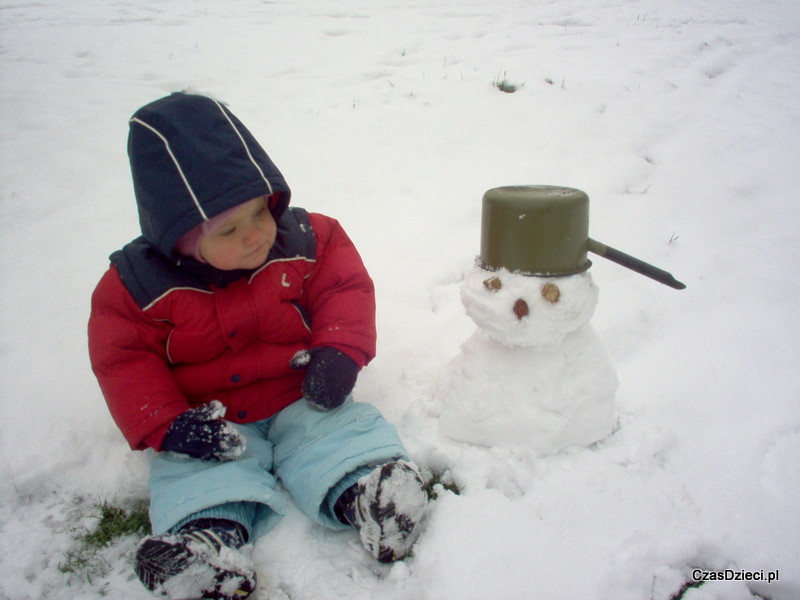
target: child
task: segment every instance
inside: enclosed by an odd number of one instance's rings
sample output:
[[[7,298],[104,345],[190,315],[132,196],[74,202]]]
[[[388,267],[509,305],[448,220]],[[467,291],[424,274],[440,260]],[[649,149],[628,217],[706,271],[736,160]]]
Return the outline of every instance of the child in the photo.
[[[137,549],[135,571],[144,585],[162,596],[228,599],[248,597],[256,587],[255,568],[241,548],[274,525],[285,509],[279,481],[301,509],[320,524],[335,529],[355,527],[365,548],[379,561],[390,562],[407,555],[427,501],[422,482],[394,428],[370,404],[353,402],[350,396],[359,371],[375,353],[374,287],[354,246],[335,219],[288,206],[291,193],[283,177],[244,125],[223,104],[204,96],[176,93],[140,108],[131,119],[128,148],[142,235],[111,256],[111,265],[93,293],[88,343],[92,366],[113,417],[133,450],[153,449],[149,483],[153,532]]]

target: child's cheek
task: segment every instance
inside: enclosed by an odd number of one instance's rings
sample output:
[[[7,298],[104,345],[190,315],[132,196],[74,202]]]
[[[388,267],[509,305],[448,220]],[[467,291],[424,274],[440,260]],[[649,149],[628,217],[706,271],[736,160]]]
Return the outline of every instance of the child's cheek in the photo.
[[[237,255],[235,251],[230,248],[226,248],[220,252],[220,261],[223,266],[221,267],[227,270],[237,268]]]

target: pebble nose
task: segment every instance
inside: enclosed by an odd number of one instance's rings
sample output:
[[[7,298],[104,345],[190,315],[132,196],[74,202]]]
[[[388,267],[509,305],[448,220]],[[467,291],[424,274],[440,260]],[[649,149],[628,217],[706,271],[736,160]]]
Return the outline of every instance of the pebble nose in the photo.
[[[529,314],[529,307],[526,301],[520,298],[515,303],[513,307],[513,311],[518,320],[521,320]]]

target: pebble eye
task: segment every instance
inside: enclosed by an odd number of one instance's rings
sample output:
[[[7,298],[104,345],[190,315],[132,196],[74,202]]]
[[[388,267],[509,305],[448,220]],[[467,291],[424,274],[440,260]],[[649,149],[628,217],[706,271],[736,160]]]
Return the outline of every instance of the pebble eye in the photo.
[[[560,298],[560,291],[557,285],[552,283],[548,282],[543,287],[541,291],[541,295],[549,302],[553,304],[557,303]]]
[[[502,283],[499,277],[493,277],[483,281],[483,285],[490,291],[494,292],[500,290],[502,287]]]

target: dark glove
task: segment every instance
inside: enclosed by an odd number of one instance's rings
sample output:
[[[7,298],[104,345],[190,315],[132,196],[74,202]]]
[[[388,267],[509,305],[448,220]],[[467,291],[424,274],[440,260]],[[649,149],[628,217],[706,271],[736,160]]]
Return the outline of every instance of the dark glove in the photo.
[[[359,367],[355,361],[342,352],[330,347],[323,346],[301,351],[291,359],[290,364],[292,368],[297,369],[308,368],[302,386],[302,390],[305,398],[313,408],[323,411],[327,411],[342,405],[354,388],[359,371]]]
[[[245,450],[246,440],[231,422],[222,419],[225,413],[225,407],[218,399],[207,404],[186,411],[173,420],[162,441],[162,450],[185,454],[194,458],[224,462],[237,459]]]

